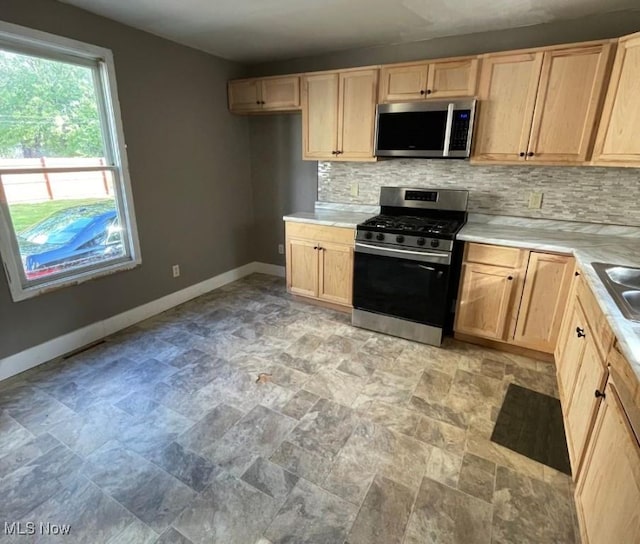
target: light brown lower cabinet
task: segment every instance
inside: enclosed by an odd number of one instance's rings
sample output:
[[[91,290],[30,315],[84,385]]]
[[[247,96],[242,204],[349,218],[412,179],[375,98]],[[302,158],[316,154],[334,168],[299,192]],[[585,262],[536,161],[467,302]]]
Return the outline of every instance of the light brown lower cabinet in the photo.
[[[640,385],[628,362],[615,347],[613,334],[594,296],[579,271],[571,290],[570,300],[556,351],[557,376],[573,477],[576,482],[575,498],[582,540],[582,544],[637,544],[640,540],[640,444],[630,421],[636,421],[636,427],[640,429]]]
[[[286,276],[287,290],[293,294],[344,307],[350,307],[352,302],[353,252],[354,242],[354,230],[348,228],[332,227],[301,223],[286,222]]]
[[[597,396],[602,393],[608,374],[605,361],[591,337],[591,331],[587,329],[584,336],[585,348],[581,357],[574,361],[577,367],[574,385],[571,396],[565,401],[565,430],[572,469],[573,473],[577,475],[581,469],[583,457],[591,429],[603,396]]]
[[[554,352],[574,272],[574,260],[572,256],[551,254],[523,249],[472,243],[467,243],[465,250],[455,328],[456,333],[494,340],[524,348],[550,354]]]
[[[561,329],[560,337],[556,351],[556,370],[563,413],[569,454],[574,478],[578,477],[583,466],[585,451],[602,398],[602,392],[608,376],[607,357],[613,342],[613,335],[590,290],[578,271],[571,289],[571,298]]]
[[[578,518],[581,530],[582,544],[637,544],[640,540],[640,445],[630,425],[614,381],[609,381],[597,415],[592,435],[587,448],[583,470],[578,478],[575,495]]]

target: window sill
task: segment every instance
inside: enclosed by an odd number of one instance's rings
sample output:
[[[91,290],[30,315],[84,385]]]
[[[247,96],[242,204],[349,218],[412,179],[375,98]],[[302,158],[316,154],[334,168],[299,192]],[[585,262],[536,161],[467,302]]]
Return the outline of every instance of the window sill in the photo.
[[[25,288],[20,286],[15,287],[10,284],[12,298],[14,302],[18,302],[26,300],[54,291],[82,284],[89,281],[111,275],[117,273],[134,269],[141,265],[141,258],[115,263],[95,271],[81,273],[34,286]]]

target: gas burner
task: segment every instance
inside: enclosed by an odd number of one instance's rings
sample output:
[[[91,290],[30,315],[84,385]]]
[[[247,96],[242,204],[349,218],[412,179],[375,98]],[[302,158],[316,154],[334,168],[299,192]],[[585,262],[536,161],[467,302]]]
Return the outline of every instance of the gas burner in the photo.
[[[427,217],[404,215],[393,216],[381,214],[364,222],[361,226],[378,230],[392,232],[402,231],[403,233],[416,234],[414,235],[426,234],[434,236],[449,236],[455,233],[459,228],[461,221],[453,219],[435,219]]]

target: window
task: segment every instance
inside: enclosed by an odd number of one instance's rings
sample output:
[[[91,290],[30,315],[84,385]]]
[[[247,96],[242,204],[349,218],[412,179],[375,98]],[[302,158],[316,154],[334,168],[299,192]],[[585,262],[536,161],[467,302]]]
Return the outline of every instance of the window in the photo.
[[[14,300],[22,300],[56,287],[74,284],[114,271],[132,268],[141,262],[117,96],[113,59],[110,50],[0,22],[0,253]]]

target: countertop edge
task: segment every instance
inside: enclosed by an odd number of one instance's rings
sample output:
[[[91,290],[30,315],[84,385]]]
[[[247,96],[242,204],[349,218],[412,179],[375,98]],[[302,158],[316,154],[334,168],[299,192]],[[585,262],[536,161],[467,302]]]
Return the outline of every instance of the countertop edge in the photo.
[[[371,217],[371,214],[363,212],[337,211],[325,211],[321,212],[300,212],[283,216],[283,221],[288,222],[306,223],[343,228],[348,228],[355,229],[358,224]]]

